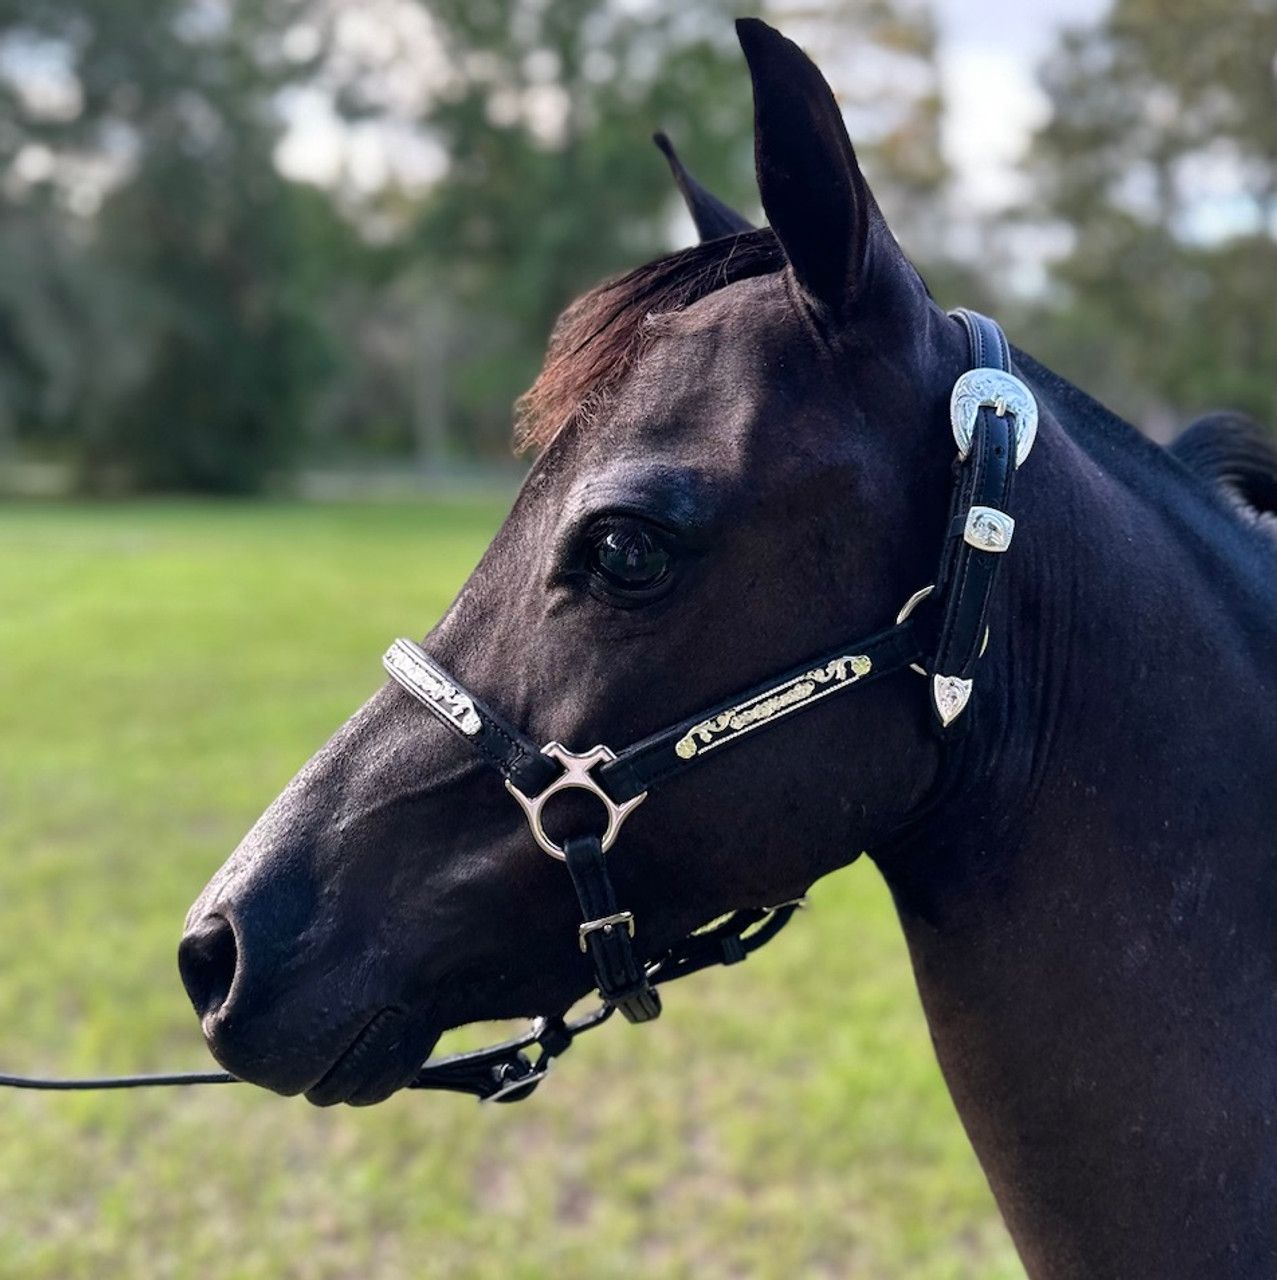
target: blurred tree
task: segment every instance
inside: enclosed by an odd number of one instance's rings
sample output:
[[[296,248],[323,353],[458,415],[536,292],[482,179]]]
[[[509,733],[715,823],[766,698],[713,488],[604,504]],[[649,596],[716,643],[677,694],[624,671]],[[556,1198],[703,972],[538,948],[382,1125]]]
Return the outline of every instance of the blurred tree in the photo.
[[[665,129],[697,176],[729,203],[760,219],[753,177],[751,90],[731,24],[739,6],[726,0],[697,0],[677,6],[635,6],[592,0],[431,0],[429,11],[449,71],[430,101],[423,123],[448,154],[449,167],[423,204],[411,245],[433,268],[436,313],[446,311],[455,330],[478,338],[458,344],[439,368],[449,371],[447,395],[429,400],[428,412],[455,416],[461,429],[493,449],[505,449],[511,400],[534,376],[554,316],[573,296],[602,278],[668,249],[673,228],[685,226],[664,161],[649,140],[654,129]],[[872,96],[862,91],[850,106],[860,113],[865,156],[889,201],[905,210],[920,191],[934,192],[942,180],[933,33],[922,7],[903,0],[843,0],[817,15],[779,13],[811,46],[856,48],[856,65],[881,67]]]
[[[756,219],[749,81],[734,38],[729,0],[643,6],[616,0],[417,0],[227,0],[0,0],[0,437],[24,434],[76,461],[83,485],[251,491],[305,448],[333,460],[414,450],[427,465],[454,453],[506,453],[511,402],[534,377],[554,315],[574,294],[692,234],[650,132],[665,128],[699,178]],[[864,163],[909,249],[928,256],[942,181],[934,33],[923,0],[839,0],[813,7],[778,0],[766,13],[819,53],[843,97]],[[350,187],[324,191],[284,180],[275,166],[286,89],[308,86],[350,123],[404,115],[392,99],[403,86],[420,103],[417,127],[442,156],[441,175],[422,195],[389,186],[356,200]],[[412,17],[427,39],[395,46]]]
[[[449,156],[449,168],[422,204],[409,252],[428,263],[444,286],[434,305],[447,310],[448,327],[477,339],[454,353],[446,401],[432,406],[493,451],[507,448],[511,402],[535,374],[553,318],[571,297],[605,276],[653,256],[668,246],[674,206],[666,164],[650,141],[652,131],[663,126],[701,175],[729,198],[752,204],[749,87],[734,46],[729,5],[723,0],[641,9],[599,0],[431,0],[429,12],[449,72],[435,90],[423,123]]]
[[[1277,0],[1117,0],[1108,16],[1092,28],[1068,31],[1042,74],[1053,112],[1034,142],[1030,170],[1038,199],[1033,211],[1069,228],[1073,246],[1052,270],[1055,292],[1033,325],[1044,354],[1131,417],[1166,432],[1171,426],[1169,404],[1182,416],[1221,406],[1240,408],[1271,422],[1277,411]]]
[[[10,156],[8,223],[21,223],[35,198],[66,227],[64,241],[78,241],[74,288],[89,302],[74,309],[84,318],[63,330],[86,366],[105,375],[72,377],[80,391],[66,413],[44,418],[68,424],[83,485],[97,488],[120,477],[137,487],[249,492],[292,456],[323,361],[323,342],[313,317],[317,285],[310,256],[317,239],[329,246],[343,234],[323,195],[284,182],[273,165],[278,91],[308,71],[314,58],[289,58],[287,33],[306,7],[297,0],[0,0],[7,74],[0,102],[0,156]],[[24,352],[27,385],[54,379],[50,343],[32,336],[29,318],[13,350]],[[118,348],[122,320],[133,352],[124,364],[101,369],[97,347]]]

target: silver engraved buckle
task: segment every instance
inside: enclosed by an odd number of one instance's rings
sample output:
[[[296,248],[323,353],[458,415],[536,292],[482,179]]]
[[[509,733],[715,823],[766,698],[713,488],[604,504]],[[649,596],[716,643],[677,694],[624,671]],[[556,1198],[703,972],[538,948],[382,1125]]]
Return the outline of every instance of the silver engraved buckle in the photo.
[[[590,934],[602,930],[610,933],[613,928],[618,925],[625,925],[631,939],[635,934],[635,926],[633,914],[628,911],[622,911],[614,914],[587,921],[580,925],[578,930],[580,950],[584,953],[588,951],[587,940]]]
[[[967,371],[956,380],[951,394],[950,409],[951,426],[960,457],[965,459],[969,453],[975,426],[980,409],[984,407],[994,408],[1000,418],[1011,414],[1016,450],[1015,466],[1022,466],[1031,451],[1037,432],[1038,410],[1035,398],[1027,386],[1012,374],[1000,370],[984,367]]]
[[[565,860],[565,850],[549,838],[542,825],[541,816],[544,805],[553,796],[564,790],[575,789],[587,791],[601,801],[607,813],[607,825],[601,840],[602,851],[607,852],[614,843],[623,821],[648,796],[646,791],[618,805],[605,792],[589,771],[597,765],[615,760],[616,754],[605,746],[599,745],[582,754],[571,752],[558,742],[550,742],[543,747],[543,753],[563,765],[563,773],[534,797],[529,798],[507,779],[504,785],[524,811],[533,837],[542,850],[556,859]]]

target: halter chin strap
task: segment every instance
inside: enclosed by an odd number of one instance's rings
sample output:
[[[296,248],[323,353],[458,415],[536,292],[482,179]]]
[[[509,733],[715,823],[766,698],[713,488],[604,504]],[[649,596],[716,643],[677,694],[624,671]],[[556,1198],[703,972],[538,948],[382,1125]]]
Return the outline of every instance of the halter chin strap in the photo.
[[[913,595],[891,628],[838,647],[616,753],[602,745],[580,755],[553,741],[541,748],[493,712],[411,641],[397,640],[384,657],[385,670],[444,724],[465,739],[498,771],[525,814],[538,847],[565,862],[583,911],[578,944],[590,957],[605,1013],[575,1024],[543,1019],[538,1032],[494,1049],[425,1065],[418,1087],[459,1088],[508,1101],[524,1096],[578,1031],[597,1024],[616,1008],[631,1022],[651,1021],[662,1012],[656,982],[709,964],[744,959],[743,930],[692,935],[653,966],[640,966],[633,949],[634,916],[619,906],[604,860],[625,819],[656,786],[751,733],[837,693],[909,666],[928,677],[937,730],[948,737],[971,699],[976,665],[987,643],[989,605],[1001,560],[1012,540],[1015,522],[1008,511],[1016,469],[1027,458],[1036,434],[1037,406],[1028,388],[1010,373],[1010,350],[999,325],[975,311],[952,312],[967,332],[973,367],[955,382],[949,416],[957,448],[950,520],[936,581]],[[607,817],[602,834],[572,834],[560,847],[545,831],[541,816],[547,801],[564,789],[586,790],[600,800]],[[911,613],[928,595],[940,618],[934,644],[927,653]],[[764,941],[788,921],[792,903],[750,918],[775,924],[757,931]],[[533,1064],[521,1050],[540,1044],[541,1056]]]

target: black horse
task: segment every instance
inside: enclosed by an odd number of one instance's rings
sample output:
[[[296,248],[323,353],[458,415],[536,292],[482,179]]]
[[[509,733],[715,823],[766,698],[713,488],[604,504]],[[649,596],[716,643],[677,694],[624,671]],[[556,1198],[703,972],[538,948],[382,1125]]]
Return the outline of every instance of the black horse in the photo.
[[[895,895],[942,1070],[1030,1274],[1036,1277],[1271,1277],[1277,1267],[1276,599],[1272,456],[1227,419],[1197,427],[1179,453],[1162,449],[1018,351],[1013,370],[1037,399],[1039,434],[1014,491],[1014,536],[987,602],[988,643],[959,699],[943,707],[903,661],[654,787],[606,863],[641,957],[654,957],[721,912],[783,902],[867,849]],[[715,238],[608,283],[579,300],[559,323],[543,375],[522,405],[524,438],[542,451],[506,523],[424,649],[452,675],[425,699],[509,764],[518,743],[463,713],[471,690],[537,743],[628,745],[853,637],[881,631],[953,551],[951,389],[973,362],[967,328],[937,307],[887,229],[860,172],[829,87],[796,46],[752,19],[738,28],[755,87],[758,182],[771,230],[747,232],[723,206],[699,206]],[[599,980],[577,942],[581,915],[564,867],[536,850],[521,813],[484,761],[393,681],[359,711],[273,804],[192,908],[180,961],[213,1054],[242,1078],[319,1103],[375,1103],[409,1082],[443,1030],[475,1020],[562,1012]],[[934,601],[921,602],[916,635],[935,638],[944,624]],[[997,430],[1006,404],[980,411]]]

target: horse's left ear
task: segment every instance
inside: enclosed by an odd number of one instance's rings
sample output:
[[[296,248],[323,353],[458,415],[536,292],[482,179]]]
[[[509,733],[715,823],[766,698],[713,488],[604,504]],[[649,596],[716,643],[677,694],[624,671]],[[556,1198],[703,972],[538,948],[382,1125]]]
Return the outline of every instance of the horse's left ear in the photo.
[[[662,132],[653,134],[653,141],[665,156],[702,242],[725,236],[752,231],[753,227],[744,217],[713,195],[694,179],[682,163],[667,135]]]
[[[881,239],[899,254],[862,174],[833,93],[818,69],[799,47],[759,19],[739,19],[735,27],[752,76],[755,105],[755,159],[762,204],[797,279],[809,297],[834,314],[844,313],[862,292],[868,280],[871,251]]]

